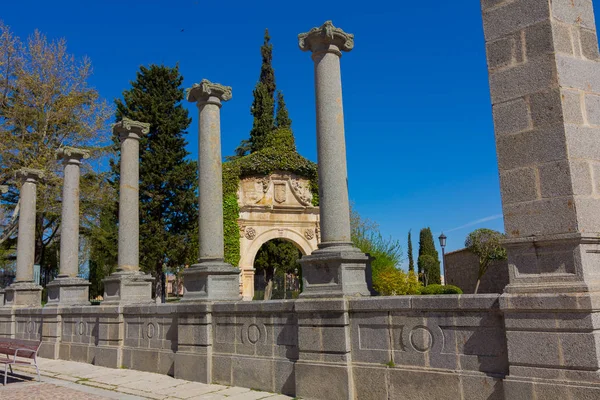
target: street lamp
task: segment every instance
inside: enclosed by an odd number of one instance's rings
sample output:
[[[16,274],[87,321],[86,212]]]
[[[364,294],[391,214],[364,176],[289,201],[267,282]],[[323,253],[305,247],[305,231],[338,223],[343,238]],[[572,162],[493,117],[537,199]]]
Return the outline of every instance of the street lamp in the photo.
[[[444,285],[448,284],[447,283],[446,277],[445,258],[445,251],[446,241],[447,237],[445,236],[443,232],[442,232],[438,239],[439,239],[439,242],[442,249],[442,262],[444,281]]]

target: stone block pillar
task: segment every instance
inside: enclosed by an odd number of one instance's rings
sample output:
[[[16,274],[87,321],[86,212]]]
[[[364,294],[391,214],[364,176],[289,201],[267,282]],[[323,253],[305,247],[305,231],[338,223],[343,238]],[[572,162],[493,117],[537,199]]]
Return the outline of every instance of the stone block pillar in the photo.
[[[184,280],[184,295],[181,301],[224,300],[239,300],[239,270],[224,262],[223,213],[222,174],[222,166],[220,132],[220,109],[223,101],[228,101],[232,98],[231,87],[221,85],[202,80],[200,84],[195,84],[188,92],[187,97],[188,101],[196,103],[199,110],[199,160],[198,164],[199,172],[199,262],[183,272]]]
[[[4,306],[5,293],[5,289],[1,288],[3,289],[0,289],[0,307]],[[4,185],[0,185],[0,194],[4,194],[8,192],[8,186]]]
[[[600,346],[597,339],[600,332],[600,315],[596,312],[600,285],[600,69],[597,37],[591,0],[482,0],[482,7],[504,217],[510,276],[501,304],[505,314],[510,371],[505,384],[507,398],[582,398],[600,394]]]
[[[334,27],[330,20],[321,26],[299,35],[300,50],[312,52],[315,74],[315,88],[317,112],[317,131],[321,241],[318,250],[300,260],[303,270],[304,289],[301,297],[332,297],[361,295],[366,296],[370,295],[366,282],[365,270],[370,258],[351,244],[350,218],[348,192],[340,62],[342,51],[350,51],[354,46],[354,36]]]
[[[48,306],[54,306],[63,305],[88,304],[90,283],[86,280],[78,277],[79,265],[79,188],[81,160],[89,157],[89,151],[65,146],[57,151],[57,157],[63,160],[64,168],[64,175],[62,201],[60,248],[60,269],[58,278],[48,284]]]
[[[44,175],[43,171],[27,168],[22,168],[15,173],[16,179],[22,182],[19,202],[20,206],[18,228],[17,251],[17,262],[16,281],[6,289],[5,298],[5,305],[10,306],[30,307],[41,305],[41,293],[42,287],[34,282],[33,268],[35,257],[36,200],[37,200],[37,184],[39,180],[43,179]]]
[[[139,140],[145,134],[149,133],[149,124],[131,120],[123,117],[123,120],[114,125],[113,131],[120,136],[121,144],[120,175],[119,206],[119,228],[118,267],[116,272],[104,280],[105,291],[104,304],[147,303],[152,302],[152,283],[154,279],[149,275],[142,273],[139,266]]]

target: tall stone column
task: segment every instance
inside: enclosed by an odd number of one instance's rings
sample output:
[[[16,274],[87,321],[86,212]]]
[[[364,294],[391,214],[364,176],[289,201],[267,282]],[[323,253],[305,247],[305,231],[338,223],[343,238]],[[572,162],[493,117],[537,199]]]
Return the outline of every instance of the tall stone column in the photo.
[[[27,168],[23,168],[15,172],[15,176],[17,180],[22,182],[19,201],[20,207],[19,214],[17,248],[17,263],[16,280],[10,287],[6,289],[5,300],[7,306],[41,306],[41,293],[42,287],[34,282],[35,239],[36,221],[37,184],[44,176],[44,172],[39,170]]]
[[[506,398],[597,398],[600,394],[600,321],[598,314],[600,279],[600,68],[597,36],[591,0],[482,0],[482,8],[504,218],[510,277],[501,302],[505,318],[510,373],[504,383]]]
[[[188,92],[187,97],[188,101],[196,103],[199,111],[199,222],[199,263],[184,271],[184,286],[185,292],[182,301],[215,300],[239,300],[239,270],[224,262],[223,213],[221,145],[220,138],[220,109],[223,101],[228,101],[232,98],[231,87],[213,83],[203,79],[199,84],[195,84]]]
[[[0,307],[4,306],[5,293],[5,289],[4,288],[0,288]],[[0,194],[6,194],[8,191],[8,186],[4,185],[0,185]]]
[[[60,247],[60,268],[58,278],[48,284],[48,305],[61,305],[88,304],[89,296],[89,281],[78,277],[79,265],[79,203],[80,167],[82,159],[89,159],[89,151],[71,147],[62,147],[57,152],[57,157],[63,161],[64,171],[62,202]]]
[[[354,46],[354,36],[334,26],[330,20],[322,25],[298,36],[300,49],[304,51],[311,51],[315,69],[315,88],[317,112],[317,139],[318,151],[320,219],[322,241],[318,250],[300,260],[303,269],[304,289],[301,297],[337,297],[341,296],[370,295],[366,282],[365,272],[370,258],[351,244],[350,217],[348,195],[345,140],[341,80],[340,59],[343,51],[350,51]]]
[[[118,264],[117,272],[103,280],[105,288],[104,304],[119,303],[143,303],[152,302],[152,283],[155,279],[148,275],[140,272],[139,261],[139,141],[141,137],[149,132],[150,128],[149,124],[132,120],[124,117],[123,120],[114,125],[113,132],[118,135],[121,142],[119,205]]]

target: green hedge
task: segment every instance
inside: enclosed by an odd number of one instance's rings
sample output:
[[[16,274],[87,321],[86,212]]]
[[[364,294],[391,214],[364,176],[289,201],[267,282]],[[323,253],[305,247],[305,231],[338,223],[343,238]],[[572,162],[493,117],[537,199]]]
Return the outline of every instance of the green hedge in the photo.
[[[463,292],[458,286],[448,285],[432,284],[425,287],[421,288],[421,295],[430,295],[451,294],[463,294]]]

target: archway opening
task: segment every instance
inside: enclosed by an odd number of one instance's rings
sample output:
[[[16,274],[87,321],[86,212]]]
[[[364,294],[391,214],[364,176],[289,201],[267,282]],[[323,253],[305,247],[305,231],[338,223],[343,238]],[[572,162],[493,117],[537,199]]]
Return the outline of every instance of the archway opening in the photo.
[[[302,256],[302,251],[294,242],[279,238],[266,241],[259,249],[254,258],[253,267],[255,268],[254,283],[254,300],[294,299],[298,297],[302,289],[301,265],[298,261]]]

